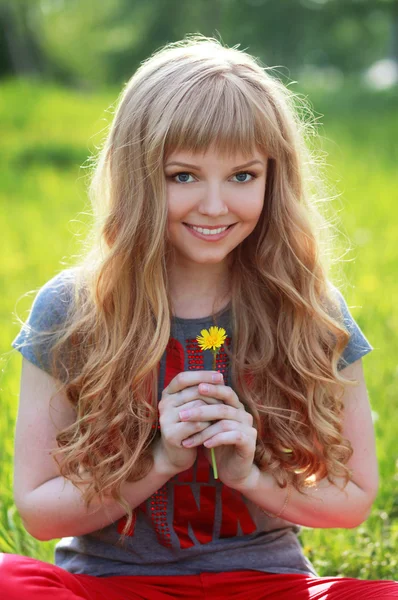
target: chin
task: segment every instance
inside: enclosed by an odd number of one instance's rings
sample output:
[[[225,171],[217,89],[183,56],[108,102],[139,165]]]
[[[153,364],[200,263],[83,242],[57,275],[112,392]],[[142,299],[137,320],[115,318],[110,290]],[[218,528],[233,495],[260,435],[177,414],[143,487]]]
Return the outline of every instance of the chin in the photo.
[[[198,264],[219,264],[223,262],[227,259],[227,256],[217,257],[218,256],[210,257],[203,257],[203,259],[197,256],[193,257],[189,257],[191,261],[192,261]]]

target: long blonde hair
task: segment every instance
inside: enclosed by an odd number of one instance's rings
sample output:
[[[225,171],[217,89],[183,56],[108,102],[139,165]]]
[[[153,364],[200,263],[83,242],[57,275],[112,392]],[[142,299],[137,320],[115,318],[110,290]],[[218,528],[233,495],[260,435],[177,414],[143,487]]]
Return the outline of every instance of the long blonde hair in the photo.
[[[272,473],[282,487],[290,480],[302,492],[312,477],[350,477],[346,464],[353,450],[342,436],[342,381],[336,364],[350,337],[343,327],[339,305],[328,279],[324,241],[319,238],[318,189],[319,165],[309,142],[315,130],[308,107],[258,60],[237,48],[226,48],[217,40],[195,35],[163,48],[144,61],[122,91],[107,138],[97,158],[89,191],[95,215],[89,246],[76,268],[73,298],[64,330],[58,329],[53,352],[53,371],[76,411],[76,421],[57,436],[58,447],[53,453],[63,476],[78,484],[83,471],[90,482],[83,494],[88,506],[95,494],[116,498],[129,515],[124,532],[130,527],[132,511],[121,495],[121,484],[142,478],[151,468],[158,398],[158,366],[170,337],[171,314],[168,278],[167,206],[164,161],[171,151],[182,149],[201,152],[213,145],[218,152],[251,154],[256,148],[269,157],[264,207],[256,229],[234,250],[231,272],[233,351],[230,355],[233,388],[252,415],[259,433],[255,458],[256,464]]]

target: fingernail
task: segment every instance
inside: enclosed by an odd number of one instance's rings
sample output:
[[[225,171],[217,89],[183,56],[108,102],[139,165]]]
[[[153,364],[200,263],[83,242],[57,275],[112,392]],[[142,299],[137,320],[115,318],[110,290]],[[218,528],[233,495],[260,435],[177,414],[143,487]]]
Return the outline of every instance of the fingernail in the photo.
[[[208,392],[209,390],[209,386],[206,384],[201,384],[201,391],[204,392]]]
[[[223,377],[222,373],[212,374],[212,381],[214,382],[218,382],[222,381]]]
[[[189,418],[190,414],[191,414],[189,410],[182,410],[184,411],[180,411],[179,414],[180,419],[183,420]]]

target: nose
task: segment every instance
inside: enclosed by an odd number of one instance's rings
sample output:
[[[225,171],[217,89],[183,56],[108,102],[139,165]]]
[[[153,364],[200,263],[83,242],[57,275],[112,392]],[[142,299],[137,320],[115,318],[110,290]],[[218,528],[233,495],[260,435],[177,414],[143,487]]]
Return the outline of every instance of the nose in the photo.
[[[198,208],[199,213],[204,215],[208,215],[212,217],[216,217],[222,215],[228,214],[228,207],[225,201],[221,187],[219,184],[215,183],[216,184],[209,184],[204,192],[204,194],[199,203]]]

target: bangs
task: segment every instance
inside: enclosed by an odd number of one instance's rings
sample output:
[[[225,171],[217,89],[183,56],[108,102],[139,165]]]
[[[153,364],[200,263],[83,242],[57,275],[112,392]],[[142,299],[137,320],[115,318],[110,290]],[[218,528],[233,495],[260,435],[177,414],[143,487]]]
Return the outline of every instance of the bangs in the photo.
[[[274,137],[270,131],[273,126],[265,121],[264,114],[264,108],[260,109],[252,88],[249,92],[240,89],[235,80],[225,76],[207,77],[207,78],[190,85],[188,91],[184,94],[178,95],[178,100],[169,119],[164,149],[166,156],[175,151],[183,150],[195,153],[204,153],[210,146],[223,155],[231,156],[240,153],[248,157],[252,155],[256,148],[268,156],[272,156],[274,150],[271,146],[271,141]]]

